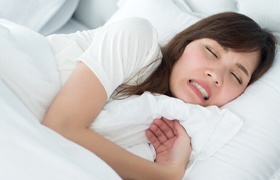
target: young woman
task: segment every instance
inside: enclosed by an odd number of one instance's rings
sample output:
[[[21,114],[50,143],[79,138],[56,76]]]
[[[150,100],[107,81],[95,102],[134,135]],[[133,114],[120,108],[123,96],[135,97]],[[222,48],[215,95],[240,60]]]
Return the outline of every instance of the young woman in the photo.
[[[157,154],[156,162],[147,161],[128,152],[88,128],[114,92],[114,97],[135,95],[140,95],[146,91],[163,94],[181,99],[185,102],[199,104],[203,106],[214,105],[221,106],[239,96],[249,84],[253,82],[265,73],[272,64],[275,51],[275,38],[268,32],[262,29],[251,19],[243,15],[235,13],[221,13],[204,19],[200,21],[178,34],[161,50],[158,44],[156,32],[150,24],[144,20],[138,18],[123,20],[117,23],[75,35],[63,36],[64,44],[74,44],[74,47],[61,48],[68,54],[73,55],[72,50],[76,47],[80,49],[77,65],[70,68],[70,73],[65,75],[63,71],[70,61],[64,59],[65,63],[61,65],[61,74],[64,85],[52,103],[44,119],[43,124],[51,128],[71,140],[92,151],[107,163],[124,179],[182,179],[191,150],[190,140],[184,129],[175,121],[171,122],[165,121],[155,122],[146,133],[148,137],[156,148]],[[55,36],[49,39],[55,44],[60,37]],[[57,53],[58,60],[61,53]]]

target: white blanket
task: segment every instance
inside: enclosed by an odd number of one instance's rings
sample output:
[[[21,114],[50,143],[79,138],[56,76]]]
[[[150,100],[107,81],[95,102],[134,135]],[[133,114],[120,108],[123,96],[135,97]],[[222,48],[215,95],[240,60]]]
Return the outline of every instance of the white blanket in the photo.
[[[162,116],[172,120],[177,118],[191,137],[193,152],[188,166],[189,170],[196,160],[204,160],[208,158],[213,154],[238,132],[243,123],[238,116],[225,109],[221,110],[217,106],[202,107],[198,105],[194,105],[185,103],[181,100],[162,95],[152,95],[149,91],[140,96],[133,96],[129,98],[121,100],[114,100],[107,104],[105,106],[99,115],[91,126],[91,129],[101,134],[112,141],[125,148],[133,153],[145,158],[153,161],[155,157],[155,154],[152,148],[147,145],[149,142],[145,135],[145,130],[148,129],[153,120]]]
[[[0,179],[18,180],[19,179],[47,179],[65,179],[69,180],[82,179],[88,180],[95,179],[120,179],[118,175],[103,161],[92,153],[84,148],[64,138],[60,135],[40,124],[42,118],[53,97],[60,88],[59,77],[56,68],[55,62],[49,45],[46,39],[42,36],[34,32],[5,20],[0,20],[0,35],[1,39],[0,48],[0,145]]]

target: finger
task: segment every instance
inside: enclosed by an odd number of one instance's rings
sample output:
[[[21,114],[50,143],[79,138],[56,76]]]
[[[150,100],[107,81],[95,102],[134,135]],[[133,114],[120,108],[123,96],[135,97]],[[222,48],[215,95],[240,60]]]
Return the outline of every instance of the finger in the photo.
[[[166,124],[170,127],[173,132],[174,136],[178,135],[177,134],[176,130],[174,126],[174,120],[170,120],[165,118],[166,117],[162,117],[162,118]]]
[[[187,138],[185,139],[189,139],[188,140],[191,144],[190,138],[185,129],[179,122],[180,121],[175,120],[174,123],[174,128],[176,129],[178,136],[183,136]]]
[[[155,122],[156,121],[163,121],[161,120],[156,120],[155,119],[154,124],[151,125],[149,129],[150,129],[157,138],[161,144],[162,144],[168,140],[168,138],[165,134],[161,129],[163,127],[158,126]],[[162,126],[162,123],[159,124]]]
[[[184,127],[176,120],[174,120],[174,129],[176,129],[177,133],[180,134],[184,133],[187,134],[187,133]]]
[[[155,119],[154,124],[158,126],[158,127],[163,133],[167,138],[168,139],[170,139],[174,137],[175,136],[176,136],[175,132],[174,131],[175,129],[173,124],[175,123],[173,121],[164,119],[165,120],[156,120]]]
[[[164,117],[160,118],[163,120],[164,120],[165,123],[172,129],[174,129],[174,121],[172,120],[170,120]]]
[[[158,139],[153,132],[149,129],[147,129],[146,132],[146,136],[152,144],[153,145],[156,150],[161,144]]]

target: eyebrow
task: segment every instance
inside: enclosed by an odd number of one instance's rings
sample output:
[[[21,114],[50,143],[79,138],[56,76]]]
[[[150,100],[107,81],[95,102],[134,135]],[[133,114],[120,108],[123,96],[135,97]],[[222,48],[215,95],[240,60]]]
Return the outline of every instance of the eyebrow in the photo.
[[[241,72],[242,70],[248,77],[249,75],[248,71],[242,64],[238,63],[236,65],[240,70],[241,68]]]

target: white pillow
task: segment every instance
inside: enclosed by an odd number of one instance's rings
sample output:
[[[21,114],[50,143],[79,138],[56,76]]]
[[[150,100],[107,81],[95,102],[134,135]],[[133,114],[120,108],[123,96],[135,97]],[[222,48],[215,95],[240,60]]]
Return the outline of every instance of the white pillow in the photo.
[[[35,0],[37,1],[31,0],[0,0],[0,18],[3,18],[13,22],[17,23],[41,33],[45,35],[51,34],[60,28],[70,19],[74,12],[78,4],[79,0],[73,0],[69,1],[65,0]]]
[[[179,7],[184,11],[197,16],[202,17],[208,16],[219,12],[230,11],[241,13],[247,15],[253,19],[263,27],[271,30],[277,37],[280,41],[280,13],[279,9],[280,5],[280,0],[257,0],[259,1],[251,0],[214,0],[210,1],[200,0],[171,0]]]
[[[130,0],[119,3],[121,6],[117,12],[107,21],[105,25],[115,21],[129,17],[140,17],[149,20],[158,32],[159,40],[160,44],[163,45],[167,42],[176,34],[180,31],[199,20],[199,18],[195,17],[184,12],[179,9],[172,1],[168,0]]]
[[[184,178],[190,180],[201,180],[208,179],[219,180],[230,179],[234,180],[239,179],[267,179],[278,176],[274,174],[280,167],[280,120],[279,122],[280,112],[278,106],[280,99],[279,93],[280,91],[280,52],[278,51],[274,65],[262,78],[253,84],[246,90],[242,96],[222,107],[227,108],[234,112],[244,121],[244,125],[234,138],[232,139],[210,158],[202,161],[198,161],[190,171]],[[200,14],[205,11],[210,14],[230,10],[232,5],[236,6],[236,1],[220,0],[212,1],[180,0],[119,0],[119,10],[109,19],[108,23],[124,18],[135,16],[145,18],[151,22],[155,27],[159,34],[159,39],[161,44],[165,43],[175,34],[199,19],[198,17],[203,17],[207,15]],[[254,12],[254,18],[266,13],[271,15],[269,11],[265,7],[262,12],[252,10],[251,6],[247,5],[253,1],[239,2],[240,10],[250,16],[250,12]],[[273,14],[279,2],[272,1],[265,1],[266,7],[272,7]],[[268,27],[277,27],[278,17],[272,17],[269,22],[276,22],[276,24],[269,24]],[[201,11],[193,12],[192,10],[201,7],[205,8]],[[189,7],[187,3],[192,3],[193,7]],[[264,5],[254,1],[255,4]],[[266,26],[264,23],[260,25]]]
[[[61,87],[58,73],[54,57],[52,53],[51,48],[46,38],[39,34],[22,26],[15,24],[6,20],[0,19],[0,35],[1,39],[0,48],[0,77],[3,82],[12,89],[21,100],[39,120],[42,120],[46,110],[54,97],[60,88]]]
[[[45,36],[54,33],[62,27],[70,20],[76,9],[78,5],[79,1],[80,0],[66,0],[62,6],[60,8],[49,20],[40,30],[39,32]],[[45,1],[48,2],[50,1]]]

